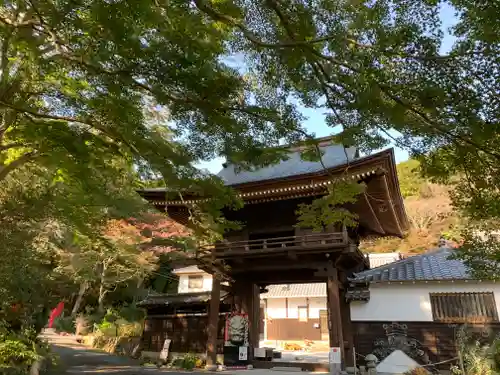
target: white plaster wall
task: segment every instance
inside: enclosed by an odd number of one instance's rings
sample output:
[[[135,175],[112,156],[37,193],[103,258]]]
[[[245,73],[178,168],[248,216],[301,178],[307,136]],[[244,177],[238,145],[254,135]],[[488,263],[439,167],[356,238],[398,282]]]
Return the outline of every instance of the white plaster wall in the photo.
[[[313,319],[319,319],[320,317],[320,310],[326,310],[327,306],[327,302],[326,297],[312,297],[314,298],[309,298],[309,317]]]
[[[288,301],[288,318],[297,319],[298,319],[299,316],[298,311],[298,307],[306,307],[307,305],[306,298],[289,298]]]
[[[372,284],[370,287],[370,298],[369,302],[351,302],[351,321],[433,321],[429,293],[487,292],[494,292],[497,309],[500,314],[500,284],[489,282],[469,282],[459,281],[457,282],[434,282],[410,284]]]
[[[273,298],[271,299],[267,299],[267,317],[274,319],[282,319],[289,318],[298,319],[298,307],[307,306],[307,302],[306,298],[288,298],[288,317],[286,311],[286,302],[285,298]],[[320,310],[326,309],[326,297],[311,297],[309,300],[309,318],[314,319],[320,317]]]
[[[286,318],[286,304],[285,299],[268,299],[267,302],[267,317],[273,319],[282,319]]]
[[[204,273],[202,274],[203,278],[203,288],[201,289],[189,289],[188,285],[189,275],[190,274],[183,274],[179,275],[178,293],[198,292],[207,291],[211,291],[212,287],[212,277],[210,274]],[[195,275],[200,275],[200,273],[196,273],[198,274],[192,274]]]

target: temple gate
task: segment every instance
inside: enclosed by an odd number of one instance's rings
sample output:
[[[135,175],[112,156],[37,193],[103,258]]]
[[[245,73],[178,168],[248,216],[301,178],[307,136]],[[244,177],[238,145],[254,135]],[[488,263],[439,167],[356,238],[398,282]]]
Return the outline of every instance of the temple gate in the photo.
[[[365,157],[359,157],[355,149],[333,144],[329,138],[317,140],[323,153],[322,162],[308,162],[300,159],[301,147],[290,148],[290,158],[275,165],[252,171],[239,172],[231,165],[226,165],[218,175],[229,186],[234,188],[245,204],[241,210],[223,212],[227,219],[236,220],[244,224],[241,230],[226,233],[222,242],[198,249],[198,266],[214,276],[209,309],[209,320],[207,350],[207,365],[216,364],[217,330],[222,282],[230,285],[234,312],[248,317],[248,356],[252,359],[252,353],[259,345],[260,293],[267,285],[321,282],[327,282],[327,300],[329,343],[331,348],[340,348],[343,364],[352,365],[353,334],[351,328],[349,301],[351,297],[347,292],[347,277],[370,266],[358,247],[360,239],[366,236],[402,236],[408,225],[398,182],[392,149]],[[319,233],[311,229],[298,227],[296,211],[300,203],[308,203],[327,194],[327,189],[333,179],[342,177],[366,184],[366,188],[355,204],[346,207],[359,216],[357,229],[330,226]],[[160,208],[165,209],[172,218],[182,223],[187,223],[188,213],[186,206],[198,200],[196,196],[185,196],[182,201],[177,200],[165,201],[165,191],[153,189],[140,191],[141,195]]]

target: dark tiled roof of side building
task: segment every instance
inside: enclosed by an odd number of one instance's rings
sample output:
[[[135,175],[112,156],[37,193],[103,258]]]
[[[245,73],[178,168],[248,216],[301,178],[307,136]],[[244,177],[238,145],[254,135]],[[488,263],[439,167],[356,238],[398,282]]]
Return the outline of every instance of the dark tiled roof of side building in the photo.
[[[350,280],[362,282],[386,282],[425,281],[452,280],[462,280],[471,279],[470,273],[465,265],[462,261],[449,258],[453,250],[449,248],[439,248],[423,254],[413,256],[369,270],[358,273]]]
[[[331,168],[341,166],[348,163],[356,158],[356,148],[346,148],[342,145],[336,144],[319,147],[323,153],[322,158],[322,163],[319,161],[306,161],[301,158],[301,152],[298,150],[291,151],[288,159],[272,165],[253,171],[237,171],[234,165],[229,164],[216,175],[223,180],[226,185],[235,185],[259,181],[264,181],[324,171],[324,167]]]
[[[171,306],[193,304],[204,304],[210,302],[211,293],[209,290],[204,292],[181,293],[165,294],[152,294],[148,296],[142,301],[138,303],[139,306],[143,306],[166,305]],[[220,298],[223,300],[228,296],[228,292],[223,291]]]

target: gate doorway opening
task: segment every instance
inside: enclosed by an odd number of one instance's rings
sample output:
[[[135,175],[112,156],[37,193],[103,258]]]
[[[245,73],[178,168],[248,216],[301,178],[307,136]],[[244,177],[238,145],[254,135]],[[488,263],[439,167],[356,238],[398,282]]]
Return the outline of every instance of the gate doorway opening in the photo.
[[[268,285],[265,293],[260,294],[265,310],[265,338],[259,344],[259,348],[272,348],[279,354],[272,360],[280,365],[293,364],[302,366],[309,363],[314,369],[327,368],[328,362],[329,343],[327,305],[327,284],[323,283],[284,284]]]

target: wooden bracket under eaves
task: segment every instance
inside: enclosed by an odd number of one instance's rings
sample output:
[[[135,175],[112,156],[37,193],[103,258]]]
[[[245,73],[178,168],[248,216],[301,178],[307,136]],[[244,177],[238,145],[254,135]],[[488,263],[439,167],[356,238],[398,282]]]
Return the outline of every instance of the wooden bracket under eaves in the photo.
[[[235,280],[228,274],[229,267],[225,265],[223,261],[217,260],[213,260],[211,252],[209,252],[208,255],[200,256],[198,252],[196,256],[196,261],[199,268],[210,274],[214,277],[218,277],[222,281],[226,281],[231,283]]]

